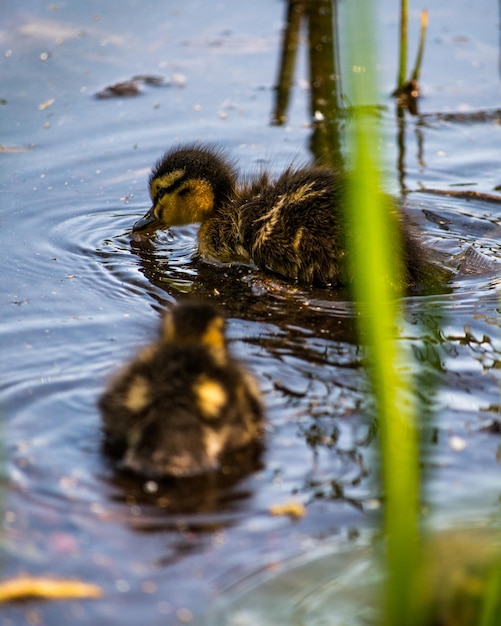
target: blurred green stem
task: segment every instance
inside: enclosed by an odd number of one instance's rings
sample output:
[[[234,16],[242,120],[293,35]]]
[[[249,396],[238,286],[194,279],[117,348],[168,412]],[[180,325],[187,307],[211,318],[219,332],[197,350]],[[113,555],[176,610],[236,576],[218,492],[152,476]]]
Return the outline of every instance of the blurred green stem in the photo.
[[[418,510],[419,497],[418,444],[414,400],[407,370],[409,355],[403,352],[402,344],[394,338],[399,321],[398,290],[393,287],[400,284],[400,245],[391,226],[390,203],[382,193],[379,157],[381,143],[377,119],[361,111],[353,117],[350,144],[353,164],[349,192],[349,216],[354,234],[351,253],[355,269],[354,293],[359,313],[361,335],[368,349],[370,375],[376,400],[379,421],[384,499],[384,522],[387,576],[382,623],[386,626],[408,626],[415,621],[415,577],[418,569],[419,547]],[[349,24],[349,57],[350,99],[356,109],[367,102],[377,102],[375,50],[373,39],[374,20],[371,0],[356,0],[347,5]]]
[[[498,558],[496,562],[492,567],[486,582],[486,589],[484,595],[482,608],[480,617],[479,626],[499,626],[501,612],[501,564]]]

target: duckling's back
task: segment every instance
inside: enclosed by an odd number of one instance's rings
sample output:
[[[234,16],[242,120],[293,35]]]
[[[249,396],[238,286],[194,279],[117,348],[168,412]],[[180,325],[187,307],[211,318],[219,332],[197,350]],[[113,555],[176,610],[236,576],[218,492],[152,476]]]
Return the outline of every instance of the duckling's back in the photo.
[[[251,260],[258,266],[305,284],[348,286],[353,283],[354,268],[348,257],[349,239],[352,228],[348,214],[346,174],[322,167],[310,167],[297,170],[287,169],[275,183],[263,178],[264,184],[254,183],[243,189],[238,224],[241,248],[246,250]],[[403,284],[410,289],[417,288],[422,291],[435,291],[442,288],[449,274],[433,261],[430,252],[421,242],[411,224],[407,223],[401,207],[389,196],[384,195],[383,200],[387,206],[392,243],[401,242],[401,276]],[[395,259],[399,258],[395,247]]]
[[[240,219],[240,229],[243,245],[256,265],[306,284],[340,284],[346,274],[344,215],[337,209],[344,185],[342,180],[327,169],[312,167],[306,169],[285,171],[276,182],[262,186],[257,194],[249,190],[245,192],[250,196],[249,201],[243,204]]]

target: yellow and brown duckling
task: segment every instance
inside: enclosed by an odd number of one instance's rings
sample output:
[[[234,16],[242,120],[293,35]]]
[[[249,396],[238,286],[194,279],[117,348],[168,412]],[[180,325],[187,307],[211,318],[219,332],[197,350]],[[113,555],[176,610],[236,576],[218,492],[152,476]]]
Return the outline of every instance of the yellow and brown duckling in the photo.
[[[204,257],[224,262],[252,263],[259,267],[304,284],[339,286],[351,284],[351,272],[346,253],[346,219],[341,204],[345,202],[346,176],[325,167],[311,166],[297,169],[290,167],[274,181],[264,172],[253,180],[239,184],[236,169],[221,151],[207,146],[190,145],[175,148],[165,154],[153,169],[149,183],[152,206],[145,216],[134,224],[133,231],[148,234],[156,229],[201,222],[198,237],[199,253]],[[422,287],[444,279],[444,271],[429,261],[429,251],[420,244],[389,199],[395,232],[401,235],[403,255],[403,278],[407,288]]]
[[[263,427],[263,409],[257,383],[230,355],[224,333],[225,319],[212,305],[193,302],[178,305],[165,316],[158,341],[144,348],[136,357],[112,382],[99,401],[108,446],[121,458],[121,466],[147,476],[169,476],[178,477],[199,475],[219,468],[221,460],[226,454],[258,441]]]

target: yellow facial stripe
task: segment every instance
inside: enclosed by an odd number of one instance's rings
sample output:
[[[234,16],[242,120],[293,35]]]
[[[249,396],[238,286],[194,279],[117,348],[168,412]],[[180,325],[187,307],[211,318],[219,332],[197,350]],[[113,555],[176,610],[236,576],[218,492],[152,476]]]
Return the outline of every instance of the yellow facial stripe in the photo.
[[[225,347],[224,332],[224,320],[220,317],[215,317],[209,324],[207,329],[202,338],[202,343],[207,346],[213,348],[220,349]]]
[[[189,181],[190,193],[188,197],[193,199],[191,203],[191,222],[193,223],[201,221],[211,212],[214,206],[214,194],[211,186],[209,182],[203,179],[193,179]]]
[[[150,192],[154,205],[152,210],[156,219],[165,226],[177,226],[194,223],[203,222],[210,214],[214,207],[214,194],[210,182],[199,178],[187,179],[184,170],[177,170],[153,180],[150,185]]]
[[[151,183],[150,188],[150,197],[154,202],[158,194],[159,189],[164,188],[169,188],[178,181],[185,175],[185,170],[179,169],[181,170],[175,170],[164,175],[160,177],[155,178]]]

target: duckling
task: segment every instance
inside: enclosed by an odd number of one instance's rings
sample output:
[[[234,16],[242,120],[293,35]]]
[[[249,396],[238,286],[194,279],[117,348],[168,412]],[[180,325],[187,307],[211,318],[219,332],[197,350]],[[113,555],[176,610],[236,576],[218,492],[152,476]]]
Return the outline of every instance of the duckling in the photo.
[[[217,469],[226,454],[258,441],[262,431],[263,407],[256,380],[230,356],[224,332],[225,321],[220,312],[212,305],[199,302],[186,302],[175,307],[164,318],[158,340],[140,351],[136,358],[117,375],[99,401],[108,448],[118,453],[123,467],[143,475],[160,477],[165,476],[179,477],[200,475]]]
[[[342,208],[346,187],[346,175],[321,166],[297,168],[289,167],[276,181],[264,172],[251,181],[239,183],[236,169],[221,151],[205,145],[189,145],[175,148],[165,154],[152,170],[149,183],[152,208],[133,225],[133,232],[149,234],[156,229],[199,222],[198,247],[201,256],[223,262],[252,264],[303,284],[327,286],[342,286],[351,284],[352,270],[347,260],[346,243],[346,217]],[[403,256],[402,272],[405,285],[410,288],[443,279],[443,271],[429,261],[429,251],[424,248],[398,214],[392,200],[388,200],[394,230],[401,235]]]

